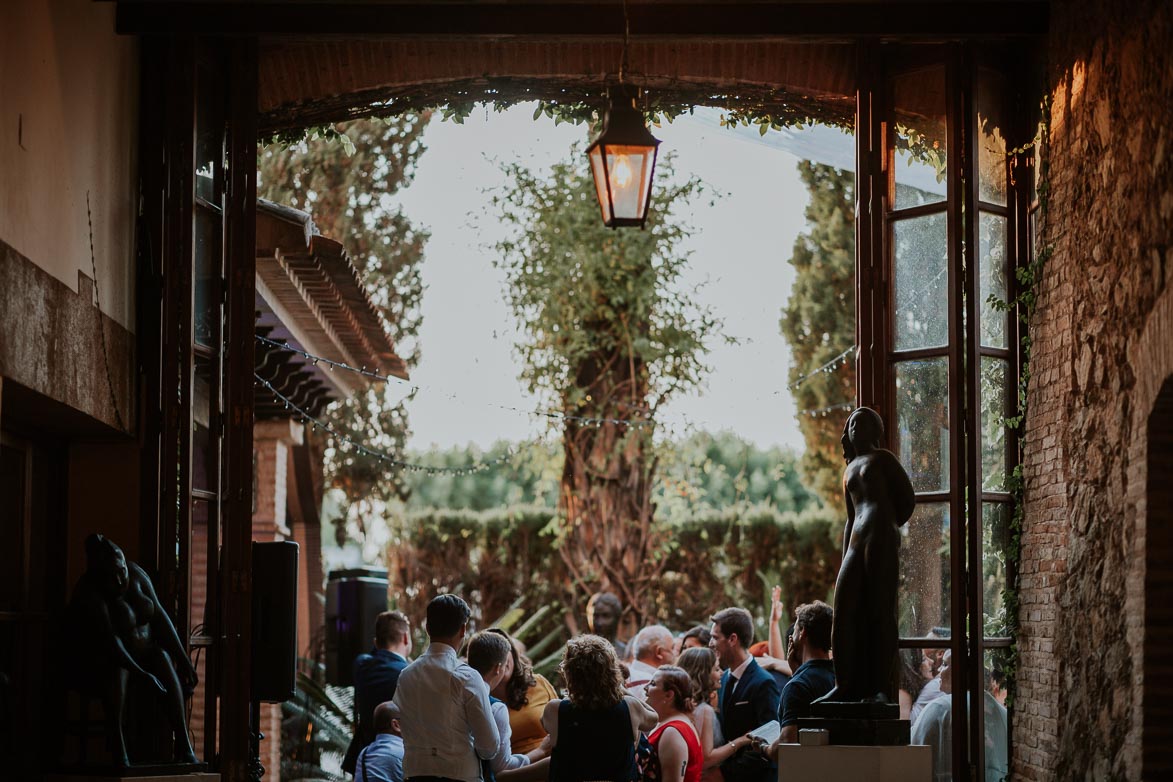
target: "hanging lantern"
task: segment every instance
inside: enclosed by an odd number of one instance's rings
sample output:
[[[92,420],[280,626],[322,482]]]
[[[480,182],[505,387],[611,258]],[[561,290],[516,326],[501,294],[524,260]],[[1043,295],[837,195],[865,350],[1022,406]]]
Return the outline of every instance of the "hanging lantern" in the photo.
[[[647,217],[659,141],[651,135],[645,124],[641,113],[636,107],[634,93],[620,86],[610,97],[608,109],[604,117],[602,132],[587,150],[604,224],[608,227],[635,226],[643,228]]]

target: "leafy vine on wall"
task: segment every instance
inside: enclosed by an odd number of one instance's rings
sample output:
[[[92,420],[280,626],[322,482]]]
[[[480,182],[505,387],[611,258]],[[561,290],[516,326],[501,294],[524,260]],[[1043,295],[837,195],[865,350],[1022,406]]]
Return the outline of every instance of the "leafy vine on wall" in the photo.
[[[986,302],[996,310],[1016,312],[1021,326],[1020,346],[1021,366],[1017,395],[1016,414],[1005,418],[1006,426],[1019,434],[1019,460],[1006,481],[1012,498],[1014,510],[1009,526],[1009,538],[1006,551],[1008,579],[1002,595],[1005,618],[1004,631],[1012,640],[1005,662],[1005,672],[1008,689],[1006,705],[1012,708],[1016,692],[1020,601],[1019,588],[1019,568],[1021,561],[1021,540],[1025,510],[1025,482],[1022,453],[1028,404],[1028,388],[1031,376],[1031,358],[1032,340],[1030,328],[1037,308],[1038,290],[1045,267],[1053,253],[1054,246],[1050,242],[1034,248],[1027,263],[1018,265],[1015,271],[1017,284],[1014,297],[1006,302],[991,293]],[[1040,104],[1041,117],[1035,137],[1023,146],[1007,151],[1012,160],[1033,150],[1036,154],[1035,188],[1038,205],[1033,218],[1036,224],[1045,223],[1050,193],[1049,168],[1050,96],[1045,94]]]

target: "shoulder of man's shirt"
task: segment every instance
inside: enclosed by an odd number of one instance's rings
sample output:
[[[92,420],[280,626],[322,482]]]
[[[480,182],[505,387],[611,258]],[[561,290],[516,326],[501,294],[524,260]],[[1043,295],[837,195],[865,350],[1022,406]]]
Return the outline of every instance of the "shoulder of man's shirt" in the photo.
[[[452,671],[453,676],[467,682],[479,684],[484,684],[484,680],[480,673],[470,666],[465,660],[458,660]]]

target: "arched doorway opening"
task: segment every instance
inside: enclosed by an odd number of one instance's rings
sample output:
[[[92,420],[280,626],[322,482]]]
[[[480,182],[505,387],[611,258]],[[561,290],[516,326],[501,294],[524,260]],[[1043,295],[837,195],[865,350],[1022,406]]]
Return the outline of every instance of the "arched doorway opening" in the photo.
[[[979,308],[986,294],[1009,293],[1013,267],[1023,246],[1029,194],[1007,187],[1008,151],[1020,140],[1021,104],[996,125],[991,170],[979,176],[975,165],[983,159],[980,69],[986,63],[1000,86],[1005,73],[1004,52],[963,45],[886,48],[878,44],[779,44],[736,42],[697,44],[648,43],[650,68],[636,82],[684,105],[750,106],[757,113],[819,119],[821,112],[849,112],[857,129],[857,291],[860,402],[881,409],[891,421],[895,449],[932,453],[916,498],[925,520],[926,546],[935,550],[941,578],[924,581],[916,613],[924,624],[901,641],[909,649],[952,649],[954,674],[973,695],[984,692],[983,657],[1012,643],[994,603],[1005,581],[1001,558],[984,561],[986,529],[994,539],[1010,501],[1002,481],[1014,459],[1015,444],[1000,424],[1012,407],[1014,326]],[[239,185],[226,210],[233,271],[242,284],[231,289],[237,327],[226,354],[238,364],[225,367],[225,388],[251,388],[252,338],[246,326],[254,295],[247,285],[256,173],[247,171],[258,134],[443,103],[453,110],[479,101],[541,99],[575,103],[602,92],[619,57],[616,44],[543,42],[477,43],[403,41],[375,44],[261,44],[258,85],[232,81],[240,95],[229,107],[236,120],[226,181]],[[982,762],[982,716],[955,699],[951,766],[961,779]],[[230,485],[246,486],[251,437],[227,443]],[[820,55],[837,53],[826,69],[848,76],[849,88],[819,89]],[[244,718],[237,698],[221,723],[220,737],[237,735]],[[180,145],[190,129],[187,116],[178,116],[161,146]],[[248,673],[222,654],[233,690],[247,691]],[[927,191],[906,180],[912,163],[934,183]],[[273,103],[265,84],[293,85],[286,99]],[[252,402],[243,390],[234,394],[242,421]],[[247,518],[246,492],[233,493],[238,517]],[[994,90],[994,103],[1011,107],[1014,92]],[[232,543],[243,554],[248,530],[236,527]],[[948,618],[948,633],[927,633],[938,625],[929,614]],[[176,257],[190,252],[177,232]],[[234,618],[248,627],[247,608]],[[513,54],[514,62],[499,63],[502,52]],[[981,237],[976,222],[964,216],[981,214]],[[990,430],[986,441],[969,433]],[[187,63],[172,62],[182,77]],[[982,318],[993,328],[978,333]],[[804,62],[785,54],[810,54]],[[477,49],[462,62],[461,51]],[[257,57],[255,46],[241,56]]]
[[[1147,437],[1145,548],[1143,702],[1143,779],[1166,779],[1173,773],[1173,715],[1168,704],[1173,698],[1173,667],[1169,660],[1169,650],[1173,642],[1173,479],[1173,375],[1164,381],[1148,420]]]

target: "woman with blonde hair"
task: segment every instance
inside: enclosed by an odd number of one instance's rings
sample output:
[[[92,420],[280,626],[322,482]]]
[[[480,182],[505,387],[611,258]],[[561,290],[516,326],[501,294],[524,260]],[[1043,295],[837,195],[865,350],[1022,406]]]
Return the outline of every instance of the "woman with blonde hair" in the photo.
[[[708,648],[691,648],[683,651],[676,663],[691,679],[693,703],[692,720],[699,736],[703,757],[701,782],[718,782],[723,778],[719,766],[741,748],[751,743],[747,737],[740,737],[728,743],[723,736],[715,709],[717,688],[720,682],[721,672],[716,653]]]
[[[626,691],[619,661],[610,642],[599,636],[585,635],[571,639],[567,644],[559,669],[566,683],[567,698],[551,700],[545,707],[542,723],[549,735],[551,750],[549,781],[556,782],[629,782],[632,775],[636,747],[641,731],[651,729],[659,721],[656,712]]]

